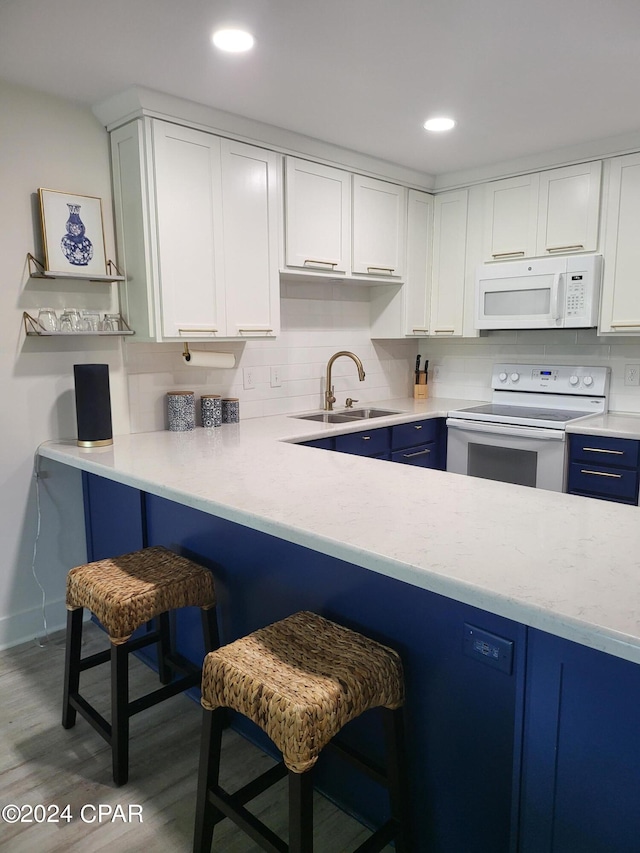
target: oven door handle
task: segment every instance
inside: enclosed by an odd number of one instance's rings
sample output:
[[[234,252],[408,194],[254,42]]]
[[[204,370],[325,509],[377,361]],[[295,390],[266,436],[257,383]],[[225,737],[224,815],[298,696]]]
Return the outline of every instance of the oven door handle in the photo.
[[[565,441],[565,433],[564,429],[550,429],[530,427],[522,427],[510,425],[471,421],[463,419],[450,417],[446,421],[447,428],[463,429],[469,432],[474,432],[492,434],[496,436],[517,437]]]

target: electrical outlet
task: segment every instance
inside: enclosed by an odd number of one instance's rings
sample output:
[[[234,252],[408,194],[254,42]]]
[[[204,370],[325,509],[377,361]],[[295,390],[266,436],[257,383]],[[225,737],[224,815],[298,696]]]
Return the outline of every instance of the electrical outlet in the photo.
[[[281,387],[282,384],[280,374],[280,369],[276,366],[272,366],[270,370],[270,384],[272,388]]]
[[[439,379],[440,377],[440,372],[441,368],[439,366],[435,366],[433,369],[433,374],[432,372],[433,379],[434,381]]]
[[[254,368],[249,367],[245,367],[243,370],[243,386],[245,390],[250,390],[255,388],[255,381]]]
[[[624,370],[624,386],[640,386],[640,364],[626,364]]]

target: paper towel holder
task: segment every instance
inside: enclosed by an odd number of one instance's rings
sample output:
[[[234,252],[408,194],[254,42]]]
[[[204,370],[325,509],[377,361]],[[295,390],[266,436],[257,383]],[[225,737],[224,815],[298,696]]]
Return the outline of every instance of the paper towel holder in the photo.
[[[194,351],[193,355],[202,358],[210,358],[214,360],[217,358],[223,359],[228,363],[212,365],[211,366],[231,368],[235,366],[235,356],[233,353],[229,353],[206,351]],[[192,361],[192,353],[190,352],[188,343],[184,342],[182,357],[188,365]]]

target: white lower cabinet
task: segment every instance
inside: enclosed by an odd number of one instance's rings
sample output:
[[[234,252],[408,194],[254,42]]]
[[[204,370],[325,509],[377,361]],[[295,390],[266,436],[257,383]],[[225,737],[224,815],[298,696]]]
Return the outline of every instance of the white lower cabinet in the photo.
[[[609,188],[603,250],[604,268],[599,334],[640,334],[640,287],[638,283],[640,264],[640,243],[639,234],[640,212],[640,153],[614,158],[609,163]]]
[[[144,118],[111,132],[117,238],[120,260],[127,272],[122,310],[140,340],[164,340],[264,336],[272,336],[279,332],[279,300],[276,153],[163,121]]]

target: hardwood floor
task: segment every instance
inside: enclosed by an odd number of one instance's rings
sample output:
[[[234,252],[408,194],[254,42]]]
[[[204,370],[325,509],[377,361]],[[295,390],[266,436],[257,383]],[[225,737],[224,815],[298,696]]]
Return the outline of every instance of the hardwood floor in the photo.
[[[72,730],[63,730],[60,720],[64,653],[64,634],[55,634],[42,647],[33,642],[0,653],[0,806],[49,806],[48,817],[55,818],[54,809],[68,805],[72,820],[60,819],[56,822],[8,823],[0,818],[0,850],[12,853],[92,853],[98,851],[137,853],[181,853],[191,850],[201,717],[200,705],[180,695],[132,718],[131,725],[129,784],[117,789],[112,783],[109,747],[81,717]],[[369,832],[317,793],[315,797],[315,853],[346,853],[368,837]],[[226,731],[224,739],[222,785],[234,789],[269,766],[273,760],[232,731]],[[287,797],[285,780],[252,802],[251,809],[276,832],[286,838]],[[212,853],[256,853],[260,849],[228,820],[216,827]],[[108,719],[108,668],[100,667],[83,674],[82,688],[95,702]],[[141,693],[157,685],[157,677],[133,657],[130,662],[132,693],[138,686]],[[104,647],[104,634],[92,624],[85,625],[84,654]],[[98,806],[104,805],[102,822],[98,818]],[[123,821],[133,806],[132,821]]]

